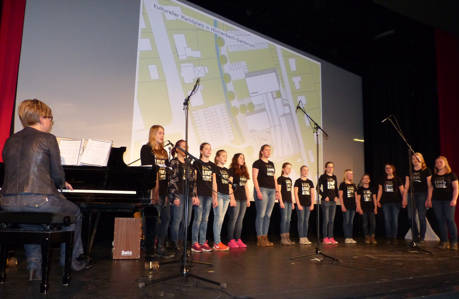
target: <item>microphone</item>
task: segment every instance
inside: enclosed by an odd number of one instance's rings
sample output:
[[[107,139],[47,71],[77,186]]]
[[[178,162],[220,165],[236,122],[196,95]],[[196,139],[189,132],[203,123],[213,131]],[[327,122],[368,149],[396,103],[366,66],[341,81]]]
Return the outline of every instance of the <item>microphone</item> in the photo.
[[[168,142],[163,146],[165,147],[170,146],[174,147],[173,143],[169,140],[165,140]]]
[[[390,119],[392,116],[392,114],[391,114],[385,118],[380,122],[383,123]]]
[[[301,105],[302,103],[303,102],[299,101],[296,107],[296,111],[299,111],[297,110],[302,109]]]

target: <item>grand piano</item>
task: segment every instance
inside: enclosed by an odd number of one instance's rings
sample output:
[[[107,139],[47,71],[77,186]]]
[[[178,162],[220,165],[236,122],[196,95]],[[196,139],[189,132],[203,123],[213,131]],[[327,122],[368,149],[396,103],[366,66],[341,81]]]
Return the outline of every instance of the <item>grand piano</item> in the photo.
[[[123,162],[123,157],[126,147],[112,148],[108,162],[107,167],[83,166],[64,166],[66,181],[73,185],[74,191],[62,190],[65,197],[69,200],[80,206],[84,216],[83,220],[86,233],[83,237],[83,241],[85,245],[85,253],[89,256],[91,256],[93,246],[101,215],[101,213],[131,213],[141,210],[151,202],[150,197],[150,190],[154,187],[157,169],[153,166],[128,166]],[[0,162],[0,188],[3,183],[4,171],[4,165]]]

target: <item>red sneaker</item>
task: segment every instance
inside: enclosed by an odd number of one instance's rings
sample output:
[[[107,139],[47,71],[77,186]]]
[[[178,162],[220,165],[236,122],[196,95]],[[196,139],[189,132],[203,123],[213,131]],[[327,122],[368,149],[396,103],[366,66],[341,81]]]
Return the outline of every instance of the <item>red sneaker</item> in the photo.
[[[216,251],[228,251],[230,248],[223,243],[221,242],[218,244],[214,244],[213,249]]]
[[[237,242],[237,241],[233,239],[228,242],[228,247],[232,249],[236,249],[240,247]]]
[[[201,250],[205,252],[210,252],[214,250],[209,246],[207,240],[204,244],[200,245]]]
[[[325,245],[329,244],[332,244],[332,242],[330,238],[326,237],[324,238],[323,239],[323,244],[327,244]]]
[[[244,242],[243,244],[243,241],[240,239],[237,240],[237,245],[241,248],[247,248],[247,246]]]
[[[333,237],[331,238],[329,238],[329,240],[331,243],[332,244],[338,244],[338,240],[337,242]]]
[[[202,253],[203,251],[202,247],[200,246],[198,242],[195,242],[192,246],[191,248],[192,252],[198,253]]]

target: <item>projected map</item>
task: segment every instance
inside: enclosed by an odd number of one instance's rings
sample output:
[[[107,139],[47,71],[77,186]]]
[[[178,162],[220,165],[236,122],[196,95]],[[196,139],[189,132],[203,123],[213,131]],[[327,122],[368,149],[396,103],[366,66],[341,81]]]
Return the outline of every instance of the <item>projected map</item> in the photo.
[[[200,77],[201,84],[199,90],[191,99],[189,136],[191,153],[197,153],[201,142],[209,142],[215,151],[222,148],[227,150],[229,163],[233,153],[240,152],[245,154],[248,165],[258,158],[258,151],[261,145],[267,143],[273,146],[272,160],[276,163],[277,172],[276,176],[280,174],[281,163],[287,161],[293,164],[294,176],[299,176],[299,167],[304,164],[309,165],[311,177],[315,177],[316,146],[310,125],[302,113],[294,111],[298,101],[304,102],[304,108],[318,123],[322,124],[321,97],[321,67],[320,63],[294,51],[181,2],[144,0],[141,6],[138,51],[137,72],[131,146],[131,160],[135,159],[142,144],[146,142],[150,125],[159,124],[165,126],[166,138],[174,141],[184,138],[185,120],[183,108],[183,100],[193,87],[195,80]]]

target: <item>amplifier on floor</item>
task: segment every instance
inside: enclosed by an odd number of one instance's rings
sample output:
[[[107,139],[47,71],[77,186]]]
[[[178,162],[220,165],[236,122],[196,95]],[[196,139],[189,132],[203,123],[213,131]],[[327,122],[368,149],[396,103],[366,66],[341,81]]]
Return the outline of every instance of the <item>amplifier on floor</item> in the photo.
[[[141,230],[142,221],[140,218],[115,218],[114,233],[113,255],[113,259],[140,259],[140,254]]]

